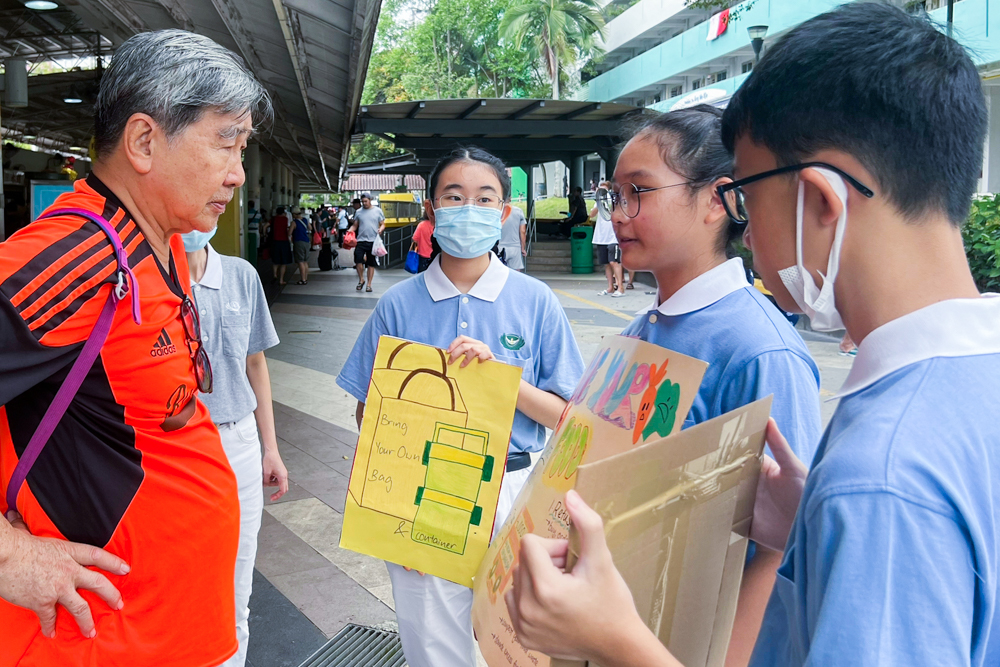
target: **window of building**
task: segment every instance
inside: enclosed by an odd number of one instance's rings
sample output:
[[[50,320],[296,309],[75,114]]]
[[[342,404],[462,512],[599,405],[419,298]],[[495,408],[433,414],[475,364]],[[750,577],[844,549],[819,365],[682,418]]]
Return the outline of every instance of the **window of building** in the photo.
[[[753,63],[752,59],[747,61],[743,62],[741,68],[741,72],[745,74],[753,70]]]
[[[703,84],[703,80],[701,79],[694,79],[691,84],[691,88],[692,90],[696,90],[701,88]]]
[[[679,96],[683,93],[683,85],[676,85],[671,87],[669,93],[669,97],[671,98]]]

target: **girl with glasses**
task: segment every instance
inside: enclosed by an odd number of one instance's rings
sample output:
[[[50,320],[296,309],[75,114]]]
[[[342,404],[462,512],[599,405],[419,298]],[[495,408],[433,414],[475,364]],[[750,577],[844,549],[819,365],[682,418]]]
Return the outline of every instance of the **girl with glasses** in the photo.
[[[821,432],[818,369],[800,336],[770,302],[747,282],[743,261],[733,252],[733,245],[740,237],[744,227],[731,219],[715,187],[732,181],[733,162],[720,140],[721,110],[704,105],[662,115],[640,129],[623,149],[616,166],[612,188],[598,203],[609,210],[625,266],[651,272],[657,280],[657,298],[622,332],[705,361],[710,364],[684,427],[689,427],[773,393],[772,415],[801,460],[810,461]],[[747,564],[727,665],[747,664],[780,559],[779,553],[757,549]]]
[[[460,148],[442,160],[429,177],[425,213],[433,225],[433,238],[439,250],[427,270],[386,290],[363,329],[336,382],[358,400],[357,419],[360,428],[379,336],[387,335],[448,349],[449,363],[495,360],[521,367],[522,376],[504,475],[494,526],[501,527],[546,440],[545,428],[554,428],[585,367],[567,318],[555,295],[544,283],[506,267],[492,250],[500,239],[502,222],[510,212],[510,178],[502,161],[479,148]],[[412,667],[476,667],[476,655],[471,621],[472,591],[466,587],[388,563],[399,630],[407,663]],[[423,450],[424,442],[413,442],[414,451]]]

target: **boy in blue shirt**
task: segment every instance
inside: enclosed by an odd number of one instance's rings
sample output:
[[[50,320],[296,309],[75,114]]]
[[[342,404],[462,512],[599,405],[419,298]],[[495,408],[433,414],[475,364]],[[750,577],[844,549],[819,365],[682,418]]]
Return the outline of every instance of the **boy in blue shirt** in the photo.
[[[1000,386],[1000,297],[978,293],[966,260],[960,231],[980,174],[987,115],[979,74],[963,48],[923,19],[881,4],[850,3],[798,26],[773,45],[728,106],[722,136],[735,155],[735,182],[718,188],[733,218],[749,222],[746,235],[759,274],[782,308],[808,313],[815,328],[845,328],[860,349],[808,476],[772,423],[768,435],[774,458],[762,470],[751,538],[786,550],[750,665],[1000,665],[1000,543],[1000,425],[996,409]],[[571,574],[554,566],[566,547],[526,537],[514,595],[508,598],[521,642],[553,654],[583,656],[607,666],[678,664],[639,620],[605,545],[599,517],[572,495],[566,503],[583,538],[583,553]]]

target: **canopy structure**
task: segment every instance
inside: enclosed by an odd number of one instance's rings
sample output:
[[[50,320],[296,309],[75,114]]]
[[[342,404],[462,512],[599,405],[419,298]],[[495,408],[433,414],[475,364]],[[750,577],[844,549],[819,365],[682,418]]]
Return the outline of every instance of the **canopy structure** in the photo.
[[[31,11],[20,0],[0,0],[0,58],[25,57],[31,62],[91,55],[107,56],[128,37],[141,31],[178,28],[203,34],[242,56],[273,97],[276,112],[274,126],[259,139],[264,149],[298,176],[303,188],[336,189],[358,108],[381,4],[381,0],[142,0],[59,0],[59,10]],[[92,127],[92,105],[97,88],[98,70],[89,70],[29,77],[29,107],[4,109],[3,124],[7,137],[34,136],[33,143],[56,148],[87,147]],[[82,99],[80,103],[63,102],[68,98]]]
[[[512,99],[452,99],[362,106],[354,127],[355,134],[371,133],[383,137],[409,154],[376,162],[348,166],[348,172],[429,173],[437,159],[457,146],[475,145],[491,152],[512,166],[524,166],[559,160],[570,164],[586,155],[597,153],[610,165],[614,162],[618,144],[628,135],[629,124],[642,118],[647,112],[640,108],[621,104],[550,100]]]

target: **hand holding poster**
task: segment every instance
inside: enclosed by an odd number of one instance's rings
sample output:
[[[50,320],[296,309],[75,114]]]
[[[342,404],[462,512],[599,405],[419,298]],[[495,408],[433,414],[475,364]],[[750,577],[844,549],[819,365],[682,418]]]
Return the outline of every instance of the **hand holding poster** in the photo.
[[[579,466],[629,451],[642,444],[679,431],[696,395],[707,364],[703,362],[633,338],[614,336],[605,338],[602,346],[585,372],[558,425],[503,527],[499,530],[475,576],[473,622],[484,656],[491,667],[517,664],[524,667],[550,664],[546,656],[525,650],[515,639],[503,596],[511,584],[512,572],[517,563],[521,537],[528,532],[551,538],[567,538],[571,527],[563,502],[566,491],[575,487]]]
[[[359,439],[350,479],[340,546],[469,586],[489,543],[505,465],[522,369],[494,361],[448,365],[444,350],[383,335],[379,341]]]

